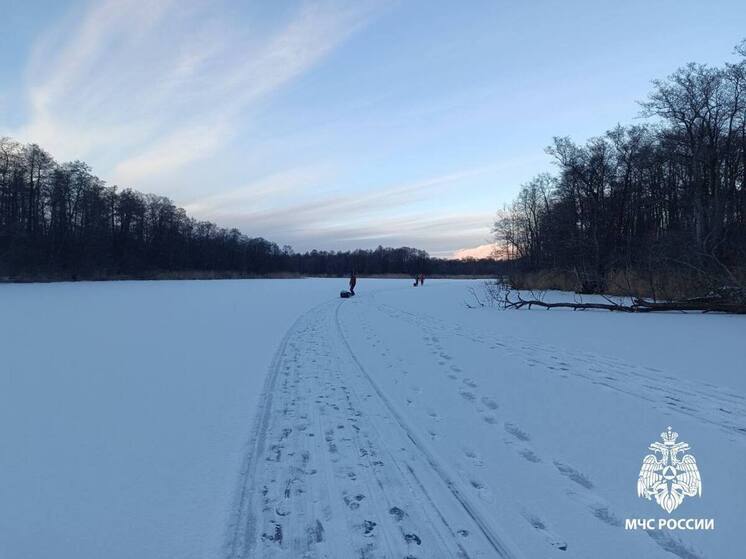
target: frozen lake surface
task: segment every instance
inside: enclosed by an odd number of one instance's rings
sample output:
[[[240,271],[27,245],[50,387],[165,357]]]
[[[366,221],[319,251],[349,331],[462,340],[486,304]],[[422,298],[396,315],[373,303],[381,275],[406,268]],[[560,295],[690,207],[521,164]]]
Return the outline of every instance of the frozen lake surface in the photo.
[[[36,558],[439,557],[643,557],[720,558],[741,547],[746,489],[742,481],[746,450],[746,378],[743,357],[746,317],[668,314],[631,315],[602,312],[472,309],[465,305],[482,282],[433,280],[415,289],[409,280],[360,280],[355,299],[338,299],[344,279],[0,285],[0,558]],[[702,477],[702,497],[687,497],[672,514],[637,495],[637,477],[648,448],[669,425],[690,445]],[[715,531],[624,530],[626,518],[715,518]]]

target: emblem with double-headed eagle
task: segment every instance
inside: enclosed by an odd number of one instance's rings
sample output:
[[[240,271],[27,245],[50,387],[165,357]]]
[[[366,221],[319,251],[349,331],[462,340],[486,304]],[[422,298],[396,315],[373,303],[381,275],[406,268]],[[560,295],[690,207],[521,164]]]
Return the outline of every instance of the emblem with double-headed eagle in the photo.
[[[639,475],[637,486],[638,496],[650,500],[653,496],[657,503],[665,510],[670,513],[678,507],[686,496],[701,496],[702,488],[700,474],[694,456],[690,454],[685,454],[679,460],[679,455],[690,449],[688,443],[676,442],[678,435],[669,425],[666,432],[661,433],[662,442],[653,442],[648,448],[656,453],[645,456]],[[659,459],[655,454],[661,454]]]

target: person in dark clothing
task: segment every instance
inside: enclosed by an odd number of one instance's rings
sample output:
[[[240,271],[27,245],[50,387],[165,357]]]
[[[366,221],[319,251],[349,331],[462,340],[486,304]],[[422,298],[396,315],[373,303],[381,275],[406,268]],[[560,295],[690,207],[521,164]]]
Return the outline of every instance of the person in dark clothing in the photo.
[[[424,273],[421,273],[419,276],[419,283],[422,287],[424,284],[424,280],[425,278]]]
[[[349,290],[351,294],[351,295],[355,295],[354,289],[356,285],[356,276],[354,270],[351,274],[349,282]]]

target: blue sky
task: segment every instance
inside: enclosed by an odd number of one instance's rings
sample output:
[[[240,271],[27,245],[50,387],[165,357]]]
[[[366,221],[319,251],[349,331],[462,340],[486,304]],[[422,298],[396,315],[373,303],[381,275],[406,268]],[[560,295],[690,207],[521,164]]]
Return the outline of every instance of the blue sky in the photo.
[[[553,166],[543,150],[556,134],[582,140],[634,119],[654,77],[663,77],[688,61],[718,64],[733,59],[732,48],[746,36],[746,4],[740,1],[481,1],[227,2],[200,0],[114,0],[60,2],[1,0],[4,8],[0,24],[0,134],[45,146],[58,160],[83,159],[110,184],[167,195],[194,215],[302,250],[409,245],[443,257],[488,244],[495,212],[513,198],[521,183]]]

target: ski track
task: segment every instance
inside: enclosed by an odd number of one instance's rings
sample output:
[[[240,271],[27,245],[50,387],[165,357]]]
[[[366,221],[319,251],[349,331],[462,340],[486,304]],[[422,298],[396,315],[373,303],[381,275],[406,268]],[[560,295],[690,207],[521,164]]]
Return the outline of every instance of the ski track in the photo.
[[[376,385],[355,356],[343,335],[337,312],[341,302],[329,302],[302,316],[284,337],[270,370],[252,439],[248,449],[224,553],[226,558],[397,557],[409,558],[488,557],[516,558],[490,521],[472,503],[464,487],[447,472]]]
[[[501,501],[529,524],[546,544],[547,556],[567,551],[569,545],[541,515],[499,494],[479,477],[482,460],[476,449],[462,449],[466,465],[455,473],[429,448],[427,440],[438,440],[438,412],[424,407],[433,429],[414,430],[368,372],[347,341],[339,319],[340,302],[328,302],[300,317],[281,343],[271,367],[246,460],[226,546],[225,558],[399,557],[410,558],[471,557],[521,557],[490,516],[476,503]],[[425,345],[454,384],[454,396],[475,407],[484,422],[501,429],[503,443],[532,465],[550,470],[567,498],[583,506],[596,521],[620,530],[623,522],[609,503],[596,493],[593,481],[580,470],[533,447],[531,434],[514,421],[500,417],[499,399],[479,391],[477,382],[465,375],[440,343],[444,336],[456,336],[563,378],[574,378],[639,399],[662,410],[689,415],[713,424],[732,435],[746,435],[746,403],[742,397],[708,384],[678,379],[675,387],[666,373],[591,354],[579,354],[506,336],[494,339],[459,325],[448,325],[433,317],[413,314],[379,302],[373,293],[356,317],[371,347],[380,352],[383,366],[394,367],[393,358],[364,314],[374,311],[416,327]],[[661,532],[648,532],[659,549],[684,559],[702,559],[702,555],[674,536]],[[410,384],[406,407],[420,406],[420,387]]]
[[[414,314],[376,301],[375,310],[393,319],[405,321],[422,332],[423,341],[437,359],[437,364],[447,370],[447,377],[461,385],[456,389],[461,398],[473,404],[486,423],[502,427],[506,435],[503,439],[505,445],[515,450],[520,457],[535,465],[551,464],[559,485],[564,480],[566,497],[582,505],[593,518],[609,526],[621,529],[624,523],[606,500],[595,492],[593,483],[583,472],[557,459],[547,459],[532,447],[530,434],[510,420],[499,421],[496,414],[500,404],[490,395],[479,395],[473,380],[464,376],[458,366],[451,364],[452,358],[444,349],[442,340],[448,337],[458,337],[467,342],[484,346],[498,353],[502,352],[533,367],[544,367],[548,374],[558,374],[564,378],[574,376],[603,388],[615,389],[631,397],[639,398],[660,409],[693,416],[715,425],[730,434],[746,434],[746,408],[742,397],[716,388],[710,384],[677,380],[677,387],[669,382],[672,378],[661,371],[637,367],[615,359],[586,353],[578,355],[549,346],[541,346],[510,336],[502,336],[497,340],[458,324],[451,326],[432,316]],[[648,534],[659,549],[684,559],[704,559],[703,555],[672,534],[651,530]],[[570,546],[561,536],[555,533],[537,513],[526,509],[518,503],[511,503],[549,545],[564,552]],[[490,499],[490,488],[483,482],[471,478],[470,482],[479,495]],[[478,454],[469,448],[465,453],[473,465],[479,466]],[[367,328],[371,323],[361,312],[356,318]],[[376,346],[382,342],[374,333],[368,339]],[[726,421],[722,421],[725,404],[729,406]],[[655,387],[653,396],[646,392]],[[377,293],[371,297],[375,302]]]

